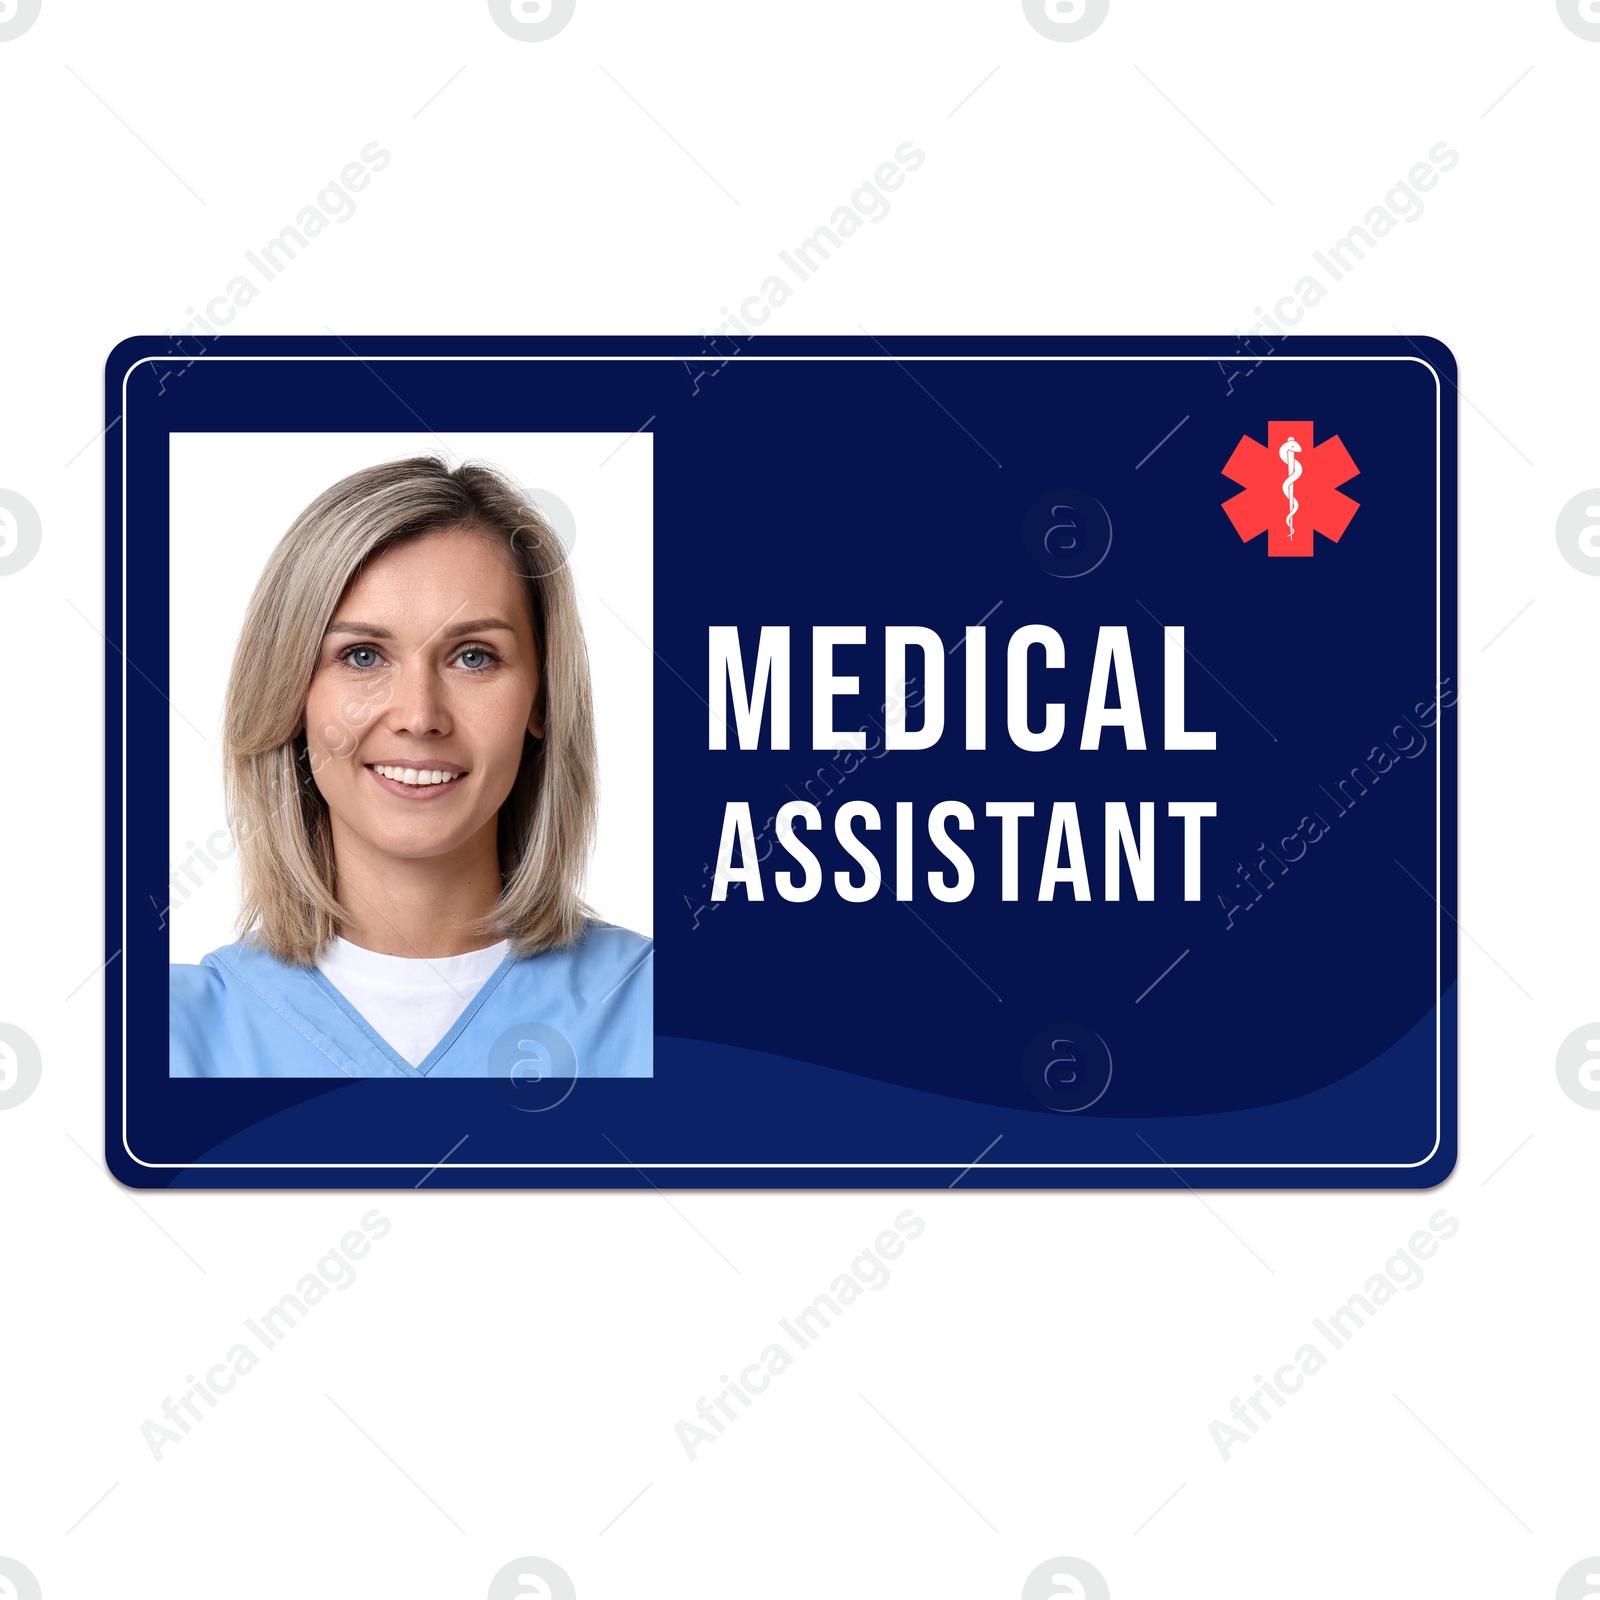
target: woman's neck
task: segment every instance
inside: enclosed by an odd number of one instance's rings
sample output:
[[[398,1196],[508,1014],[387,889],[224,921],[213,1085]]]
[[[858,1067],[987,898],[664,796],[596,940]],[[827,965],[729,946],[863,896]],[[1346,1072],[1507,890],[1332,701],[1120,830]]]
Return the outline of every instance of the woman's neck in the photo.
[[[333,819],[333,831],[338,897],[347,915],[338,933],[352,944],[378,953],[411,958],[438,958],[464,954],[495,943],[494,936],[481,931],[482,922],[493,910],[501,894],[496,822],[493,818],[478,835],[447,855],[414,860],[375,851]]]

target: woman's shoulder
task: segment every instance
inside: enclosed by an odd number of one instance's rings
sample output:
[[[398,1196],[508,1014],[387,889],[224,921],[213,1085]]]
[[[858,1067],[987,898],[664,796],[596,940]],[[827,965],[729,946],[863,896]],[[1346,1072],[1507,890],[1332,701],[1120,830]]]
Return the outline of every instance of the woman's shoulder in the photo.
[[[575,986],[588,993],[598,986],[606,990],[637,979],[639,987],[648,987],[653,947],[653,939],[620,926],[590,919],[578,937],[570,943],[521,960],[515,965],[532,981],[538,981],[556,967],[567,969]]]
[[[599,956],[632,956],[636,959],[653,950],[653,939],[628,929],[596,919],[590,919],[573,947],[581,952],[588,950]]]
[[[590,919],[578,939],[566,949],[576,965],[600,971],[627,970],[647,961],[653,952],[653,939],[617,925]]]
[[[175,1077],[201,1077],[215,1075],[215,1045],[226,1035],[230,1003],[230,970],[226,963],[233,945],[209,953],[196,963],[173,963],[169,968],[169,1074]]]
[[[169,1073],[174,1077],[327,1075],[328,1054],[302,1012],[307,995],[301,986],[306,970],[288,964],[248,938],[212,951],[195,963],[173,963],[169,968]],[[304,1071],[302,1058],[325,1070],[315,1073]]]
[[[169,991],[174,1004],[197,1005],[220,995],[226,987],[226,971],[219,959],[220,951],[212,951],[195,963],[172,963],[169,968]],[[223,947],[225,951],[233,947]]]
[[[169,1013],[173,1032],[201,1032],[219,1025],[224,1016],[247,1003],[250,996],[258,998],[275,993],[294,969],[252,940],[244,940],[214,949],[195,963],[174,963],[169,966]]]
[[[284,964],[262,947],[248,940],[223,946],[206,954],[198,963],[174,963],[168,968],[172,998],[198,1001],[222,992],[231,984],[247,980],[251,971],[265,968],[282,969]]]

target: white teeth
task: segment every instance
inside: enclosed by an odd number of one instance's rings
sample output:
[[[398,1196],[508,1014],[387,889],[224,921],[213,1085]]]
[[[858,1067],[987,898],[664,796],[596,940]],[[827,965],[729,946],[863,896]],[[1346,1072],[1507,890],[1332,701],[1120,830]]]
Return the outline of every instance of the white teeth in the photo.
[[[449,773],[441,770],[419,769],[409,767],[382,765],[375,765],[372,769],[381,776],[412,786],[435,786],[454,781],[463,774]]]

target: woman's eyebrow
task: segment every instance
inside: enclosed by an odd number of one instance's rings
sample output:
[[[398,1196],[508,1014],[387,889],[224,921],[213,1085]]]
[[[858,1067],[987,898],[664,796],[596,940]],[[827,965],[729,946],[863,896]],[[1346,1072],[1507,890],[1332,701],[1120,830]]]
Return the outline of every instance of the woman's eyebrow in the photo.
[[[330,622],[325,631],[325,636],[337,633],[359,634],[382,639],[391,639],[395,636],[391,631],[376,625],[358,621],[335,620]]]
[[[493,630],[515,632],[514,628],[509,622],[493,617],[472,620],[455,625],[448,629],[444,636],[452,639],[476,633]]]
[[[392,640],[395,636],[392,631],[378,625],[354,620],[337,619],[329,623],[324,635],[343,634],[355,634],[377,639]],[[513,625],[501,619],[490,617],[472,620],[452,626],[444,632],[443,637],[451,639],[492,630],[515,632]]]

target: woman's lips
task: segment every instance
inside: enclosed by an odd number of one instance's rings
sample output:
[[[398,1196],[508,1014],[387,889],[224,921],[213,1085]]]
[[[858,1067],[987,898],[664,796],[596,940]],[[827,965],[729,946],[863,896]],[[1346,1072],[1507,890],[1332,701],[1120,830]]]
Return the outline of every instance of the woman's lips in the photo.
[[[435,800],[461,787],[467,773],[448,762],[432,768],[405,763],[376,763],[367,765],[366,769],[381,787],[403,799],[420,802]],[[401,771],[427,777],[428,781],[411,782],[387,774]],[[444,781],[432,781],[438,777]]]

